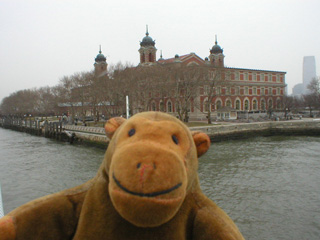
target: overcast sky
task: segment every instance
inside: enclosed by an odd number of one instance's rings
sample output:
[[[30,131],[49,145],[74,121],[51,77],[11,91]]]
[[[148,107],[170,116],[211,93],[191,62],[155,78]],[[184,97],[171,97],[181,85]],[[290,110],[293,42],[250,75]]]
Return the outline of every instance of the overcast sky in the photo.
[[[148,0],[4,0],[0,0],[0,100],[18,90],[57,85],[61,78],[77,72],[93,70],[94,59],[98,53],[100,44],[109,65],[121,62],[139,63],[139,44],[145,34],[148,23],[150,36],[156,40],[157,60],[162,49],[164,58],[170,58],[177,54],[181,55],[194,52],[202,58],[207,57],[214,43],[216,33],[218,37],[218,44],[224,49],[225,65],[229,67],[283,71],[287,72],[286,81],[290,94],[294,85],[302,82],[302,64],[304,56],[315,56],[318,75],[320,68],[320,0],[167,0],[156,1]]]

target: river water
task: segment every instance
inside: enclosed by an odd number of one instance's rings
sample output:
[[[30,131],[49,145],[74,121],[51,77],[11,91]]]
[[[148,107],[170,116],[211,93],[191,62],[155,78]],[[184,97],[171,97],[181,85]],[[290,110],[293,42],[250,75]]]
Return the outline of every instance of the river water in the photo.
[[[246,239],[279,239],[283,240],[304,239],[320,239],[320,137],[258,137],[253,139],[214,143],[207,154],[199,159],[199,174],[202,188],[206,195],[216,202],[234,220]],[[38,197],[78,185],[88,180],[94,176],[103,158],[104,153],[102,149],[69,144],[0,128],[0,177],[5,213],[26,202]]]

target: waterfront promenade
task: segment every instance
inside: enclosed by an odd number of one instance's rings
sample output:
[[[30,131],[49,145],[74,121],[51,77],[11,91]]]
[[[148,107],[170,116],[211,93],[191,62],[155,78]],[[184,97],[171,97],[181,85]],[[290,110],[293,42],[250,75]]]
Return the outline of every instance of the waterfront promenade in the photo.
[[[253,122],[251,123],[241,123],[221,122],[210,125],[198,127],[190,127],[190,131],[201,131],[209,135],[212,142],[216,142],[237,139],[243,139],[258,136],[290,135],[320,136],[320,119],[305,118],[300,120],[280,121]],[[110,140],[107,138],[103,127],[93,127],[69,125],[64,125],[61,123],[49,123],[43,126],[35,123],[22,124],[18,121],[11,121],[11,122],[0,120],[0,126],[2,127],[48,137],[55,138],[59,140],[79,143],[83,143],[103,146],[107,146]]]

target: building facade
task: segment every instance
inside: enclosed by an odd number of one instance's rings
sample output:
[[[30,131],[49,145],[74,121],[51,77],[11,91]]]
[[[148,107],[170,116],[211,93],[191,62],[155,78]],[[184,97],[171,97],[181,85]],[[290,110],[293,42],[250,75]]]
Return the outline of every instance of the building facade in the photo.
[[[189,116],[194,119],[201,118],[209,111],[217,115],[223,108],[230,109],[230,114],[235,111],[238,112],[262,112],[283,110],[282,103],[286,88],[285,77],[286,72],[281,71],[235,68],[225,67],[223,49],[219,46],[216,38],[215,43],[209,52],[209,56],[203,59],[194,53],[187,54],[180,56],[176,54],[174,58],[163,59],[162,54],[159,59],[155,62],[156,52],[155,43],[149,35],[148,30],[146,35],[140,43],[141,48],[139,49],[140,57],[140,62],[139,67],[157,66],[166,67],[170,67],[174,66],[179,67],[196,66],[207,69],[209,77],[207,83],[200,81],[198,87],[198,96],[190,101]],[[177,101],[173,97],[159,98],[155,95],[150,104],[149,110],[164,111],[175,115],[178,110]],[[215,77],[218,72],[220,77]]]
[[[160,69],[181,69],[181,71],[188,71],[188,69],[198,69],[205,73],[202,80],[198,78],[189,88],[183,87],[178,90],[173,87],[163,88],[161,90],[155,85],[151,88],[136,88],[132,87],[128,93],[130,100],[131,114],[146,110],[155,111],[163,111],[178,117],[182,118],[183,108],[186,118],[191,120],[204,119],[208,117],[216,118],[233,119],[237,118],[238,114],[253,112],[257,113],[279,111],[283,110],[283,101],[286,86],[285,79],[286,72],[280,71],[237,68],[225,67],[223,49],[218,45],[217,36],[214,44],[208,53],[208,57],[202,58],[195,53],[190,53],[165,59],[161,56],[157,61],[155,42],[151,37],[147,28],[145,35],[140,43],[139,53],[140,59],[138,66],[128,69],[133,73],[148,69],[151,70],[149,75],[153,75],[153,70]],[[95,110],[89,109],[92,104],[88,106],[87,112],[98,112],[108,116],[123,115],[125,107],[112,99],[99,103],[95,103]],[[106,81],[111,80],[108,76],[106,57],[102,54],[100,46],[99,54],[96,56],[94,66],[94,74],[97,79],[102,77]],[[187,99],[180,96],[191,90],[193,91],[193,95]],[[148,80],[148,75],[146,79],[142,79],[142,87]],[[180,79],[176,79],[176,84],[181,84]],[[157,81],[161,80],[164,76],[160,75]],[[141,91],[138,93],[132,93],[135,91]]]

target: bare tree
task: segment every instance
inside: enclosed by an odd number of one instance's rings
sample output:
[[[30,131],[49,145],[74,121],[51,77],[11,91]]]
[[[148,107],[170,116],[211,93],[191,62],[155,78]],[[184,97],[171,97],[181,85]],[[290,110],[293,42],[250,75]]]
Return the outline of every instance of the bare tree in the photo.
[[[56,97],[53,91],[54,88],[47,87],[43,87],[39,89],[38,88],[39,100],[39,104],[38,102],[39,108],[39,114],[42,115],[48,116],[49,115],[54,115],[56,111],[57,107],[57,104]]]
[[[310,91],[310,94],[308,94],[312,96],[307,97],[308,101],[314,108],[319,109],[320,109],[320,77],[316,77],[318,78],[314,78],[307,87]]]
[[[285,119],[287,116],[288,112],[290,112],[294,106],[295,100],[293,96],[284,95],[282,99],[282,104],[285,114]]]
[[[67,76],[61,77],[59,85],[54,89],[55,94],[57,97],[59,103],[57,104],[61,107],[67,107],[71,112],[71,121],[73,122],[75,118],[77,104],[73,92],[72,92],[75,86],[75,82],[69,77]]]
[[[312,111],[316,108],[316,106],[318,103],[318,99],[316,95],[312,94],[306,94],[308,95],[303,95],[304,104],[309,110],[310,117],[314,116],[313,115]]]
[[[203,112],[206,112],[206,116],[208,121],[208,125],[212,123],[211,116],[212,111],[212,107],[211,107],[213,103],[215,98],[221,94],[222,76],[222,68],[218,67],[215,67],[214,69],[207,71],[207,74],[203,74],[202,83],[204,87],[204,93],[207,97],[207,99],[204,103],[204,107]]]

